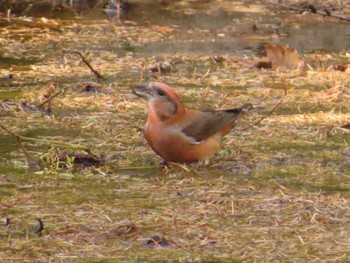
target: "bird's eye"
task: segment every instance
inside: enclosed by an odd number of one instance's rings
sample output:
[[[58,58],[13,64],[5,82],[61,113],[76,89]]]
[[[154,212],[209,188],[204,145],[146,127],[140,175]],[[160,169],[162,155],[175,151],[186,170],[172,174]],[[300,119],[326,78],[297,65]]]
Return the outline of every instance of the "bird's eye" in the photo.
[[[165,92],[163,90],[159,89],[156,91],[158,95],[163,96],[165,96]]]

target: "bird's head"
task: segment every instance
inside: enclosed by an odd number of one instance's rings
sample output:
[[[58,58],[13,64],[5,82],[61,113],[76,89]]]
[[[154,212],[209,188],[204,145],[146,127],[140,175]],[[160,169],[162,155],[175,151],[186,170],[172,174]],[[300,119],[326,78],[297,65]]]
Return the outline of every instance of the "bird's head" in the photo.
[[[149,118],[155,117],[162,121],[168,120],[170,118],[180,113],[184,110],[182,102],[179,96],[175,93],[173,89],[167,85],[163,83],[157,82],[151,82],[147,83],[139,84],[132,88],[134,94],[147,100],[149,105]]]

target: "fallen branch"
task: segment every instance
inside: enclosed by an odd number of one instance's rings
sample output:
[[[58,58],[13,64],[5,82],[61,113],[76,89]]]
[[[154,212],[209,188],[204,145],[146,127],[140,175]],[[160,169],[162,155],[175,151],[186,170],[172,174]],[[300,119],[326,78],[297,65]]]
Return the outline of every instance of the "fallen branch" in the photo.
[[[90,151],[88,147],[75,144],[72,144],[60,142],[50,141],[52,140],[41,139],[23,136],[17,134],[13,132],[6,127],[0,124],[0,128],[12,135],[18,140],[25,141],[30,141],[35,142],[49,144],[47,145],[62,147],[70,149],[78,150],[82,150],[87,152],[90,153]]]
[[[82,60],[89,68],[92,72],[97,78],[98,80],[103,79],[105,79],[99,72],[94,69],[91,65],[80,52],[76,51],[72,53],[79,55]]]
[[[334,14],[332,14],[329,10],[323,11],[314,10],[316,11],[311,13],[317,14],[322,16],[326,16],[335,18],[349,22],[350,22],[350,17],[342,15]],[[303,12],[304,11],[310,10],[310,8],[303,8],[292,6],[286,4],[280,3],[268,2],[268,4],[275,6],[276,6],[289,9],[291,10]]]

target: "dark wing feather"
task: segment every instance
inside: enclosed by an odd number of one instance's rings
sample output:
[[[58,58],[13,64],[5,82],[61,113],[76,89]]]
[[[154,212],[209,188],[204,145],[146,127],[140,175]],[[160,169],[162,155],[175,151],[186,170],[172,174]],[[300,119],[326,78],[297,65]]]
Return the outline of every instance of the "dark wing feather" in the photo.
[[[248,110],[252,108],[252,104],[246,104],[241,107],[232,109],[215,111],[211,111],[203,112],[201,117],[192,122],[182,130],[185,135],[194,138],[198,142],[203,140],[213,135],[222,129],[226,125],[232,124],[236,120],[238,115],[244,110]]]

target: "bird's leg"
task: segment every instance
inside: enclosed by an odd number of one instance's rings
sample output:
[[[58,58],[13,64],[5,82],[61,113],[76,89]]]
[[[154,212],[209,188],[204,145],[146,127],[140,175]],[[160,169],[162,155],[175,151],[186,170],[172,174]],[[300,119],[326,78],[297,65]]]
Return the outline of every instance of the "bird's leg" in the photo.
[[[165,166],[169,163],[165,160],[164,160],[160,162],[159,161],[159,165],[161,166]]]
[[[210,164],[210,160],[208,159],[202,159],[204,160],[199,160],[198,162],[198,166],[208,166]]]

